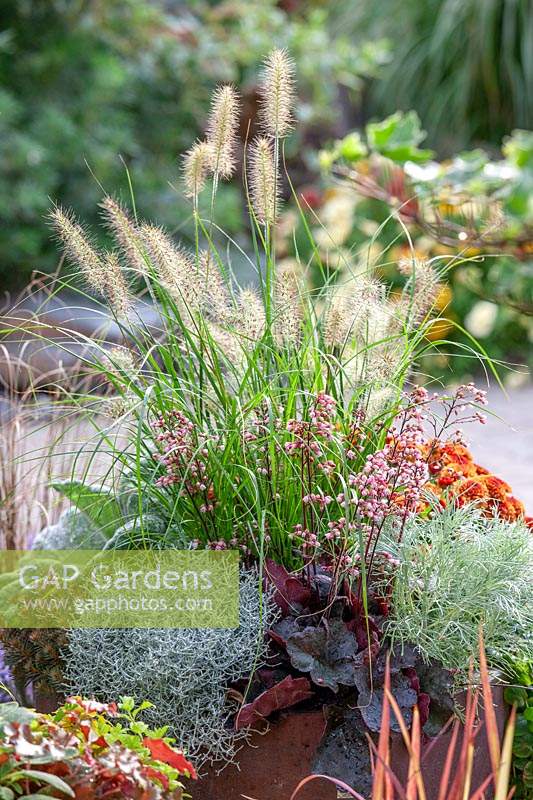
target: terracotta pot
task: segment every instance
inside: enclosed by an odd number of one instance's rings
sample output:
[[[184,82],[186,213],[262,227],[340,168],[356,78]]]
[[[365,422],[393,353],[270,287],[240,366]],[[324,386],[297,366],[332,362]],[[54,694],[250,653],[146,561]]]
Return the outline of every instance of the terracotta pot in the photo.
[[[291,794],[302,779],[313,773],[318,748],[326,728],[326,721],[323,712],[289,713],[283,716],[264,733],[255,733],[237,755],[238,767],[231,763],[221,771],[215,765],[198,781],[190,782],[188,789],[195,800],[290,800]],[[451,735],[448,731],[432,743],[431,754],[421,763],[428,800],[437,800],[439,783]],[[343,795],[328,781],[317,778],[305,786],[298,795],[298,800],[336,800]],[[490,773],[490,760],[486,738],[482,730],[477,738],[472,785],[474,790]],[[391,760],[393,770],[402,780],[407,774],[408,756],[400,736],[396,734],[392,741]],[[495,686],[494,697],[497,719],[501,734],[505,725],[506,713],[502,689]],[[344,754],[348,760],[351,756],[349,743]],[[326,772],[322,761],[320,772]]]
[[[321,741],[326,730],[326,718],[323,711],[283,714],[278,721],[262,732],[254,733],[247,744],[242,747],[236,758],[238,765],[232,764],[225,767],[213,765],[200,780],[189,782],[188,788],[194,800],[288,800],[300,781],[313,773]],[[431,743],[431,753],[421,762],[428,800],[437,800],[439,783],[451,736],[451,732],[446,732],[436,740],[426,742],[426,749]],[[476,740],[472,786],[474,791],[490,773],[490,759],[486,738],[482,729]],[[297,800],[336,800],[344,796],[328,781],[317,778],[305,786],[298,795]],[[391,745],[391,766],[401,780],[407,776],[408,756],[400,736],[394,735]],[[493,693],[497,723],[501,738],[507,716],[502,687],[494,686]],[[36,694],[34,700],[37,710],[47,712],[54,711],[63,699],[51,694]],[[334,776],[334,764],[327,768],[322,759],[320,771]],[[355,757],[348,742],[343,756],[348,760]],[[490,800],[491,792],[486,792],[486,800]],[[369,797],[369,792],[362,791],[363,795]],[[459,704],[464,704],[460,697]]]

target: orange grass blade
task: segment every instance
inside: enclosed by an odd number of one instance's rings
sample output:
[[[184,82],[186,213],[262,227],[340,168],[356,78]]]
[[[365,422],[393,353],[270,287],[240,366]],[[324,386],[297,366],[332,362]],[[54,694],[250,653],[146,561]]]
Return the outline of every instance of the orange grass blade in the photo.
[[[497,774],[500,764],[500,746],[496,716],[494,708],[492,691],[489,678],[482,628],[480,625],[479,636],[479,650],[480,670],[483,693],[483,701],[486,732],[493,774]]]
[[[448,796],[448,789],[453,761],[457,745],[460,725],[459,720],[456,720],[453,725],[452,734],[446,757],[443,771],[441,777],[439,788],[438,800],[445,800]]]
[[[372,795],[372,800],[384,800],[384,797],[387,783],[385,777],[385,767],[389,762],[390,720],[390,707],[389,703],[390,687],[390,665],[389,656],[387,656],[385,675],[384,692],[382,708],[381,726],[379,735],[377,753],[377,762],[373,780]]]
[[[495,791],[494,800],[506,800],[507,796],[512,758],[512,751],[516,717],[516,706],[513,705],[506,728],[503,743],[498,771],[495,777],[496,786]]]
[[[364,797],[342,781],[323,774],[312,774],[301,780],[291,795],[290,800],[295,800],[296,796],[305,785],[314,780],[322,778],[334,784],[337,788],[341,789],[357,800],[365,800]]]
[[[417,800],[418,795],[417,788],[417,776],[420,772],[420,724],[419,711],[416,705],[413,710],[413,716],[411,736],[411,743],[413,751],[413,755],[409,761],[407,795],[407,800]]]
[[[466,757],[466,763],[464,784],[463,793],[463,800],[468,800],[472,781],[472,773],[474,757],[474,745],[473,738],[468,747]]]
[[[451,787],[448,800],[461,800],[463,796],[464,788],[467,777],[467,773],[468,751],[475,738],[476,733],[475,726],[478,696],[478,692],[473,688],[473,665],[471,660],[469,672],[469,684],[467,692],[465,716],[462,741],[459,760],[456,770],[456,776]]]
[[[387,696],[396,718],[401,731],[405,746],[409,753],[410,761],[414,758],[416,759],[416,755],[402,714],[397,703],[390,690],[386,689],[384,694]],[[426,800],[426,795],[425,788],[420,768],[418,763],[418,769],[415,769],[413,773],[415,777],[418,793],[421,800]]]
[[[399,779],[392,770],[389,765],[384,765],[385,772],[388,777],[400,800],[406,800],[406,796],[405,791]],[[376,745],[370,738],[367,733],[367,738],[369,739],[369,743],[370,749],[372,754],[375,754],[376,758],[379,758],[377,751]]]

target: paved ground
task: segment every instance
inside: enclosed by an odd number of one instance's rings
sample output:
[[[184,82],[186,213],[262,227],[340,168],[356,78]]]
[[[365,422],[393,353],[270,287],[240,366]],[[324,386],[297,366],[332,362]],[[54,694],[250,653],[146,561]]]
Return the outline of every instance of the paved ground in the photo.
[[[525,503],[528,513],[533,515],[533,384],[523,388],[510,391],[507,397],[497,388],[490,388],[488,393],[489,403],[487,425],[469,425],[465,431],[467,441],[469,442],[476,461],[496,474],[510,484],[515,495]]]

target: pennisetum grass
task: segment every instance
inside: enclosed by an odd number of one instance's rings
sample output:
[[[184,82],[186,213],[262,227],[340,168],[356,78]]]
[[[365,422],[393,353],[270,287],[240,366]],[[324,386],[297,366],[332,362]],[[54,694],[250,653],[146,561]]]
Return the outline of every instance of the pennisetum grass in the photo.
[[[320,537],[332,520],[346,516],[344,554],[360,549],[359,538],[352,531],[351,507],[339,499],[351,473],[384,444],[418,355],[433,345],[426,340],[439,273],[432,262],[406,265],[411,274],[402,298],[393,297],[364,265],[350,261],[346,280],[335,286],[330,278],[316,291],[308,288],[306,263],[276,264],[275,234],[279,209],[283,143],[293,126],[296,105],[292,62],[285,51],[276,50],[265,60],[260,87],[259,135],[245,148],[244,181],[254,252],[247,254],[218,228],[213,213],[218,183],[232,175],[237,167],[238,93],[225,85],[215,91],[204,141],[196,142],[183,159],[185,192],[191,200],[196,232],[194,249],[188,250],[164,230],[129,213],[125,205],[108,196],[101,202],[104,221],[115,242],[111,253],[99,253],[78,221],[57,207],[51,219],[68,259],[78,265],[89,289],[109,307],[123,339],[119,349],[128,354],[130,366],[102,340],[88,340],[84,368],[111,387],[120,403],[101,402],[96,393],[72,394],[69,400],[91,418],[114,405],[114,411],[100,431],[97,450],[109,450],[115,466],[136,481],[139,493],[165,518],[168,532],[179,527],[191,545],[240,547],[245,554],[268,552],[290,568],[301,563],[292,538],[304,516],[312,534]],[[255,286],[241,287],[233,271],[233,253],[245,259],[256,276]],[[309,453],[316,430],[322,431],[321,460],[296,456],[292,444],[303,444]],[[205,219],[200,212],[199,197],[211,187],[211,215]],[[319,487],[320,509],[306,507],[312,483]],[[300,216],[313,253],[318,253],[303,211]],[[148,325],[142,308],[157,312],[157,323]],[[116,445],[117,430],[127,431],[127,445]],[[129,285],[143,283],[142,297],[131,295]],[[309,441],[297,440],[299,425],[306,429]],[[139,504],[140,527],[144,512]]]

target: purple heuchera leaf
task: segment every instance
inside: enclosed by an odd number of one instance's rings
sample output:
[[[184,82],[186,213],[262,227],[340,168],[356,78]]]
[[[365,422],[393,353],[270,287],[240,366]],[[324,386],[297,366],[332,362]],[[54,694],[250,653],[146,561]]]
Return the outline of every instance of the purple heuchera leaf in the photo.
[[[243,706],[238,713],[235,723],[236,730],[249,726],[267,717],[275,711],[293,706],[312,697],[314,693],[311,689],[311,685],[307,678],[295,678],[288,676],[280,682],[263,692],[252,702]]]
[[[348,686],[355,686],[357,673],[363,662],[365,653],[358,653],[358,647],[356,638],[341,621],[333,621],[327,626],[309,627],[291,634],[286,638],[286,647],[293,667],[302,672],[308,672],[313,682],[319,686],[327,687],[337,692],[340,684]]]
[[[297,578],[293,576],[282,566],[267,558],[265,566],[265,574],[267,579],[275,588],[274,600],[281,609],[283,614],[287,615],[291,610],[295,610],[307,607],[311,599],[311,591]]]
[[[301,628],[294,617],[289,616],[282,619],[271,628],[268,632],[271,638],[278,644],[283,647],[287,647],[287,640],[289,636],[301,630]]]
[[[359,691],[357,704],[365,723],[372,732],[380,732],[381,724],[384,690],[375,686],[370,687],[368,670],[366,666],[357,675],[356,685]],[[400,672],[391,675],[391,691],[401,711],[407,727],[410,727],[412,720],[412,710],[418,699],[417,691],[412,687],[410,679]],[[391,730],[400,731],[400,727],[395,719],[391,718]]]

